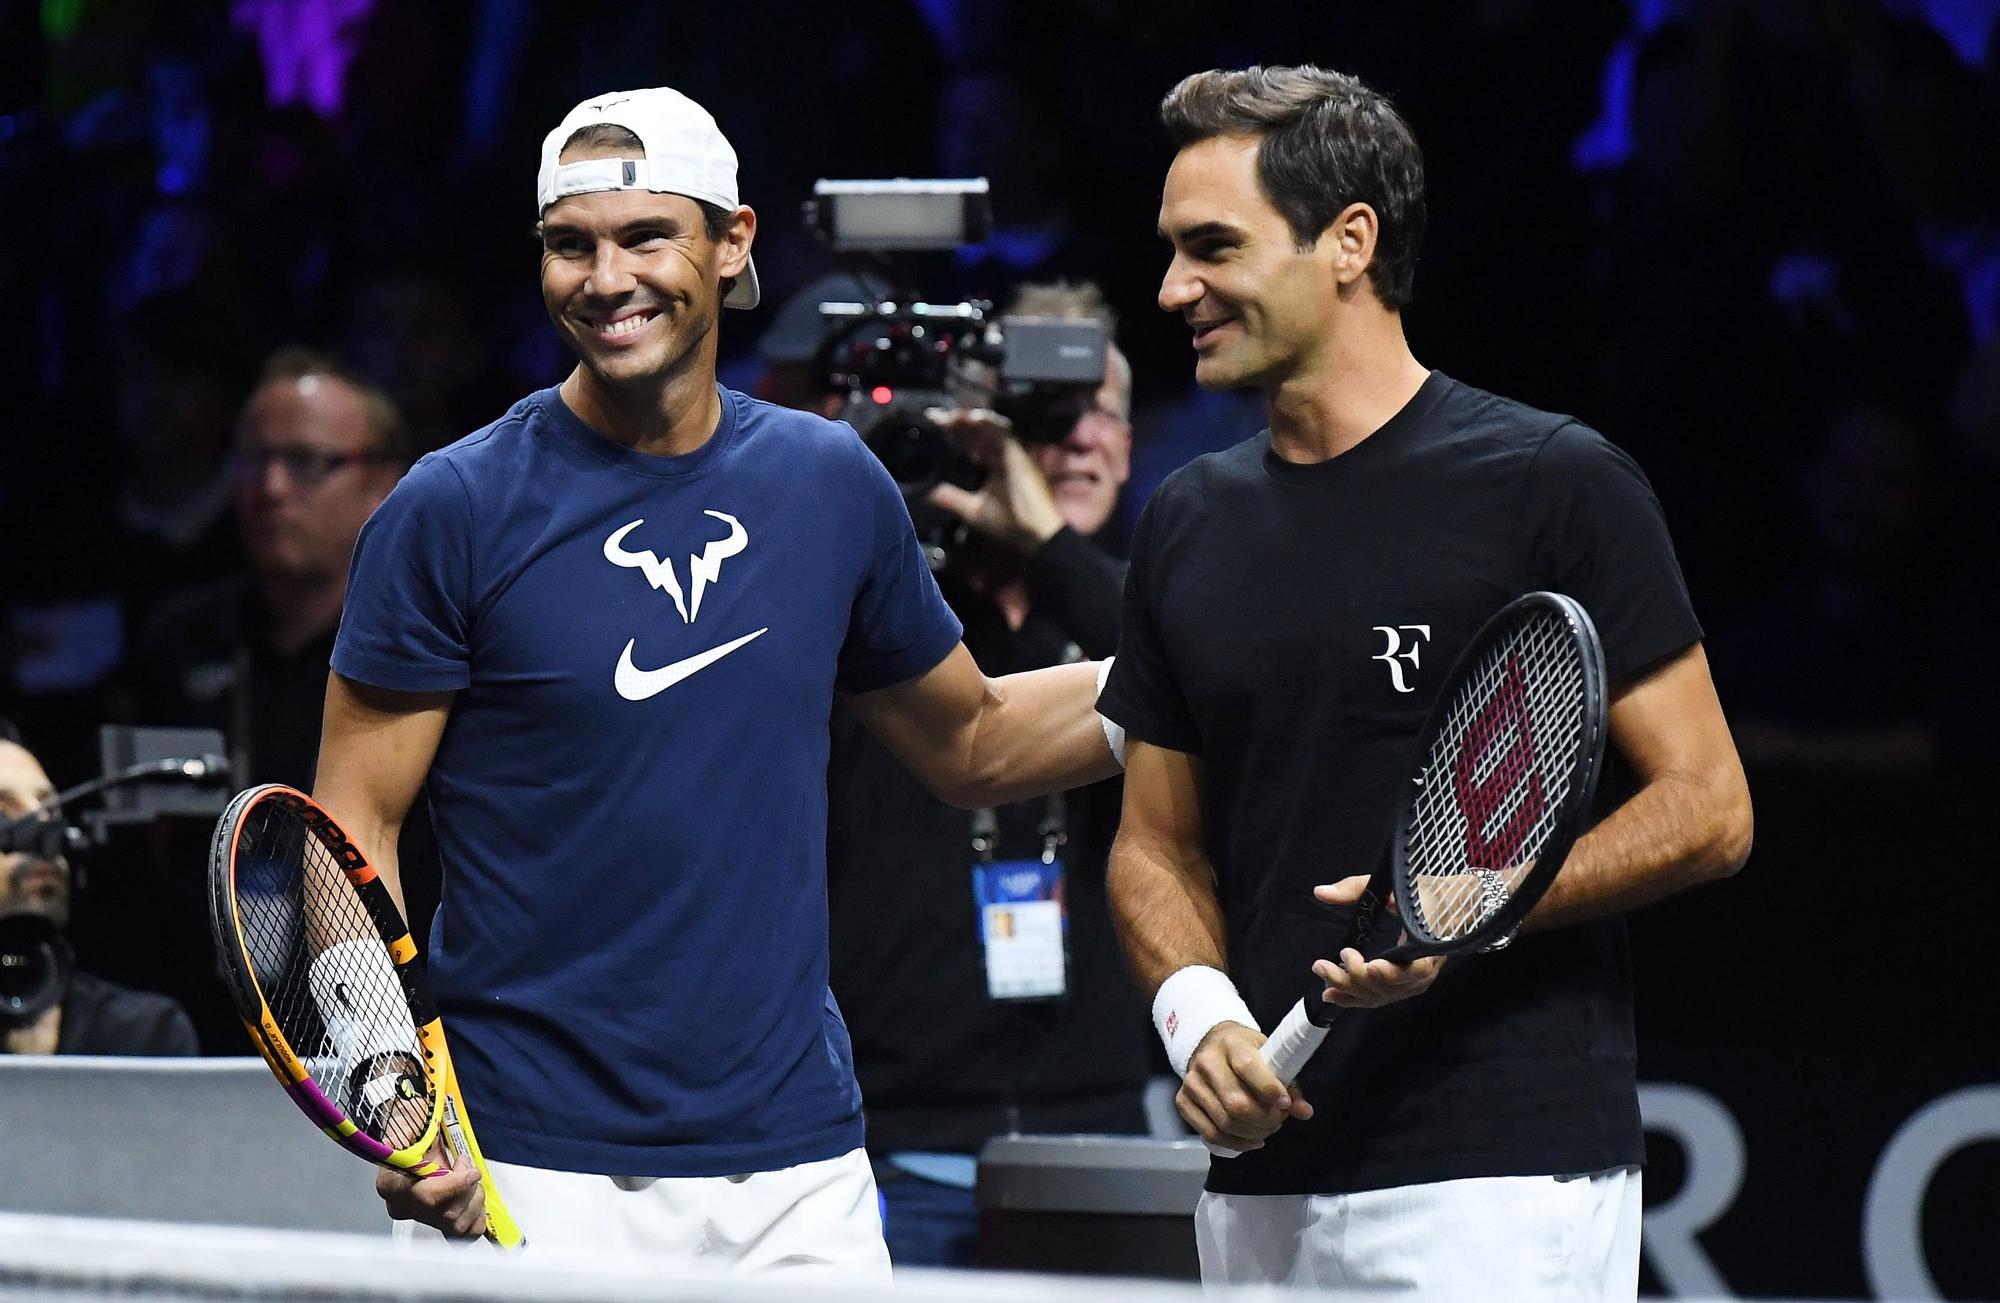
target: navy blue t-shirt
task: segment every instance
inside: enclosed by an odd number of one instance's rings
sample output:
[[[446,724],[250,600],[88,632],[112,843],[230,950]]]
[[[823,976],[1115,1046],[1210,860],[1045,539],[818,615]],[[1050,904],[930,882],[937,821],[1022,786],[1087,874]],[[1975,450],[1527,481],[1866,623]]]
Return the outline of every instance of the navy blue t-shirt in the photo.
[[[721,421],[704,446],[679,458],[638,454],[596,434],[550,388],[525,398],[496,423],[418,462],[362,530],[332,666],[345,678],[394,690],[457,693],[427,784],[445,872],[428,964],[475,1126],[489,1158],[548,1168],[619,1175],[700,1176],[767,1170],[837,1156],[864,1140],[847,1036],[829,991],[824,843],[829,715],[834,693],[879,689],[933,669],[962,636],[926,565],[899,490],[848,427],[721,390]]]

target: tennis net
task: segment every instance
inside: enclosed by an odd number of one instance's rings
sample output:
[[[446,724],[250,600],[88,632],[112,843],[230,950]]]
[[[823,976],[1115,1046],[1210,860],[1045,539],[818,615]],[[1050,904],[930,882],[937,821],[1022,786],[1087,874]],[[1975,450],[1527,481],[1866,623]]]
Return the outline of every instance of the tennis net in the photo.
[[[927,1300],[942,1303],[1190,1303],[1233,1297],[1177,1283],[963,1272],[900,1271],[893,1286],[815,1278],[705,1275],[643,1257],[532,1250],[517,1258],[504,1258],[484,1244],[394,1243],[386,1237],[0,1213],[0,1299],[8,1303],[80,1303],[84,1300],[150,1301],[247,1300],[287,1303],[505,1303],[621,1303],[640,1300],[685,1303],[860,1303],[864,1300]]]

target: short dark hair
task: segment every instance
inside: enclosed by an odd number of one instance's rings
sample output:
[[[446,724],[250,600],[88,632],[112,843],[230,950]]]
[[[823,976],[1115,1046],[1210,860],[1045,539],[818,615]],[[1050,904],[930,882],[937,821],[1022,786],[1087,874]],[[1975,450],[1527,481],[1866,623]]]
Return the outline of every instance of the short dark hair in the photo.
[[[1216,136],[1258,136],[1257,172],[1261,189],[1285,219],[1299,248],[1308,249],[1346,206],[1358,202],[1371,206],[1379,224],[1376,252],[1368,273],[1383,304],[1396,311],[1412,298],[1414,271],[1426,222],[1422,155],[1412,132],[1388,100],[1353,76],[1306,65],[1205,71],[1183,79],[1164,97],[1159,115],[1176,150]]]
[[[288,345],[278,349],[266,359],[258,380],[258,388],[277,381],[297,381],[312,377],[323,377],[336,380],[354,390],[360,398],[378,452],[386,459],[402,466],[409,465],[411,449],[408,429],[396,404],[379,386],[326,353],[306,346]]]
[[[565,141],[558,155],[573,147],[625,149],[635,150],[644,157],[644,145],[640,138],[627,128],[611,123],[599,122],[578,128]],[[720,240],[728,228],[734,215],[731,211],[709,202],[687,196],[697,203],[702,212],[707,235],[711,241]]]

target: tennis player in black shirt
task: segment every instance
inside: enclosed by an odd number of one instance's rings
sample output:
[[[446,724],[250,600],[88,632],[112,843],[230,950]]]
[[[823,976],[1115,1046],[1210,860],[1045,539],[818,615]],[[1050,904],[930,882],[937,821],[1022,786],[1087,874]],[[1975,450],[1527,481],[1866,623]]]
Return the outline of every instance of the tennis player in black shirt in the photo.
[[[1158,219],[1173,252],[1159,302],[1189,322],[1202,386],[1263,390],[1270,429],[1178,471],[1147,505],[1134,541],[1120,649],[1100,709],[1129,731],[1127,793],[1109,883],[1122,934],[1183,1084],[1176,1103],[1191,1128],[1242,1156],[1214,1163],[1196,1221],[1205,1279],[1486,1298],[1631,1297],[1636,1293],[1642,1150],[1623,911],[1737,870],[1751,845],[1750,801],[1658,503],[1639,467],[1590,428],[1460,384],[1416,361],[1401,327],[1425,221],[1421,154],[1407,126],[1383,98],[1353,78],[1308,66],[1197,74],[1168,94],[1161,115],[1176,149]],[[1333,949],[1390,832],[1394,791],[1441,678],[1484,619],[1513,597],[1538,588],[1569,593],[1593,614],[1606,646],[1615,770],[1596,822],[1506,953],[1398,966]],[[1310,977],[1318,972],[1333,1002],[1374,1011],[1342,1020],[1297,1082],[1277,1081],[1256,1050]]]

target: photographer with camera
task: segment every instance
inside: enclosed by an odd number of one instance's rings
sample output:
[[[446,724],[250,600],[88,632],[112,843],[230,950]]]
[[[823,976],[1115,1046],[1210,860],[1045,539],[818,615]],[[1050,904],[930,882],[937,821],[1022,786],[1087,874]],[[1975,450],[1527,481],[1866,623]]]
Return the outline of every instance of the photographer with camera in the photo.
[[[848,712],[834,714],[828,847],[833,938],[832,984],[848,1020],[892,1259],[899,1265],[967,1265],[974,1255],[976,1155],[988,1138],[1014,1131],[1143,1133],[1142,1093],[1149,1070],[1148,1014],[1118,952],[1106,905],[1104,867],[1121,797],[1116,779],[1048,798],[971,812],[946,806],[913,781]],[[1130,468],[1129,366],[1110,340],[1110,313],[1095,286],[1025,286],[1010,307],[1009,329],[1018,317],[1102,323],[1100,382],[1015,395],[1019,424],[984,406],[924,412],[962,451],[966,462],[927,489],[906,487],[946,598],[965,626],[965,643],[988,675],[1113,653],[1124,567],[1101,539]]]
[[[0,1052],[11,1054],[62,1054],[183,1056],[197,1053],[194,1029],[182,1009],[166,996],[132,990],[72,969],[64,928],[69,916],[71,879],[66,825],[50,803],[56,792],[37,758],[25,748],[10,722],[0,717]]]

